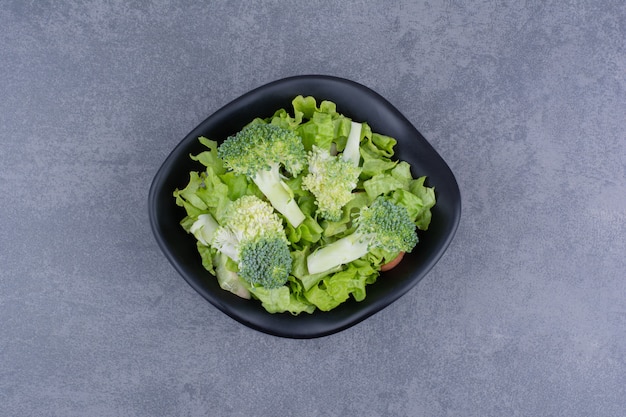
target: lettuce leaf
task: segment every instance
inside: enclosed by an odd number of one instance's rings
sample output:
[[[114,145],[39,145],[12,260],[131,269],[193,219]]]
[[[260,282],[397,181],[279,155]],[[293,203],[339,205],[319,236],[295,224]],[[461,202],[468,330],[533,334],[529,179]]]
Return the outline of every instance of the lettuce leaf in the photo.
[[[309,288],[304,294],[308,301],[322,311],[328,311],[335,308],[346,301],[351,297],[356,301],[362,301],[366,295],[366,286],[375,282],[379,274],[378,270],[374,269],[367,261],[361,260],[357,260],[347,265],[346,269],[339,272],[333,273],[323,278],[315,285]]]
[[[309,313],[313,313],[316,307],[298,296],[297,293],[293,293],[288,285],[286,285],[281,287],[273,289],[268,289],[261,287],[250,287],[249,290],[252,295],[260,301],[264,309],[270,313],[281,313],[288,312],[294,315],[297,315],[304,312]]]
[[[336,111],[336,107],[335,103],[328,101],[322,101],[318,107],[316,101],[311,95],[306,97],[298,96],[292,101],[295,117],[308,119],[294,129],[302,138],[305,149],[310,150],[313,145],[330,150],[333,142],[339,151],[343,150],[351,128],[350,119]]]

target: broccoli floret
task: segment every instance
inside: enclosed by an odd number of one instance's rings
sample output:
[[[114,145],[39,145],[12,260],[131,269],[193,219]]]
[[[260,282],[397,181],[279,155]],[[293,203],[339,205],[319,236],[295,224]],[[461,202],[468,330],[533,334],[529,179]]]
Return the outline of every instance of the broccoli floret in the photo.
[[[360,141],[362,124],[351,121],[351,128],[342,155],[336,155],[336,144],[332,143],[330,149],[323,149],[317,146],[313,145],[307,156],[308,166],[308,174],[303,178],[302,187],[310,191],[315,197],[318,208],[317,212],[322,217],[330,221],[339,221],[342,215],[342,209],[353,197],[352,191],[356,188],[361,169],[359,165],[360,159]]]
[[[286,283],[292,267],[292,260],[289,249],[284,240],[276,238],[274,239],[262,238],[242,246],[240,250],[239,273],[244,279],[254,286],[259,286],[268,289],[272,289],[282,286]]]
[[[255,123],[247,126],[236,134],[227,138],[218,148],[218,156],[223,160],[226,167],[236,173],[245,175],[253,181],[267,198],[273,207],[285,217],[290,224],[296,227],[306,218],[294,198],[293,193],[282,179],[280,167],[293,176],[297,176],[303,169],[306,162],[306,153],[300,137],[292,131],[274,125]]]
[[[271,205],[255,196],[248,195],[235,200],[229,209],[229,215],[223,220],[222,224],[216,231],[212,240],[212,244],[218,251],[227,256],[237,263],[240,277],[253,287],[258,286],[270,289],[279,287],[285,284],[291,271],[292,261],[283,225],[279,217],[274,211]]]
[[[310,274],[322,273],[333,268],[356,260],[364,256],[376,247],[391,253],[409,252],[416,246],[418,239],[416,232],[416,227],[406,208],[381,196],[374,200],[371,205],[362,209],[355,220],[356,228],[353,233],[337,240],[311,254],[307,258],[307,266]]]
[[[318,208],[318,214],[325,219],[332,221],[338,221],[342,215],[342,209],[353,197],[352,191],[356,186],[361,169],[351,161],[346,161],[338,155],[331,155],[329,151],[313,145],[312,149],[308,154],[308,172],[302,181],[302,187],[310,191],[315,197]]]

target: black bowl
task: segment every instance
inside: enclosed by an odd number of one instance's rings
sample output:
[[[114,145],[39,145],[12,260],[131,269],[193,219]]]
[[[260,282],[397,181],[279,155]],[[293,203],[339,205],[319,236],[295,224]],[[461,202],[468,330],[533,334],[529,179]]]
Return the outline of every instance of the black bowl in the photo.
[[[173,266],[192,287],[218,309],[239,322],[254,329],[277,336],[296,338],[310,338],[328,335],[345,329],[356,324],[389,305],[415,286],[439,260],[452,240],[460,219],[461,207],[460,192],[455,177],[446,163],[408,120],[384,98],[367,87],[348,80],[329,76],[305,75],[278,80],[255,89],[236,99],[211,115],[183,139],[166,159],[153,180],[149,193],[149,215],[153,232],[160,247]],[[427,176],[426,186],[435,187],[437,202],[432,211],[432,221],[428,231],[420,232],[418,245],[396,268],[382,274],[376,282],[366,287],[367,297],[359,303],[351,299],[329,312],[316,311],[312,314],[303,313],[297,316],[289,314],[271,314],[265,311],[259,301],[242,299],[220,288],[215,278],[204,269],[196,249],[194,237],[186,233],[179,224],[185,214],[184,210],[176,205],[172,193],[177,188],[183,188],[189,180],[189,172],[203,168],[188,157],[203,150],[196,138],[204,136],[219,142],[238,131],[255,117],[269,117],[279,108],[291,109],[291,101],[296,95],[313,96],[319,102],[327,99],[336,103],[338,111],[355,120],[368,122],[373,131],[397,138],[396,157],[411,164],[414,176]]]

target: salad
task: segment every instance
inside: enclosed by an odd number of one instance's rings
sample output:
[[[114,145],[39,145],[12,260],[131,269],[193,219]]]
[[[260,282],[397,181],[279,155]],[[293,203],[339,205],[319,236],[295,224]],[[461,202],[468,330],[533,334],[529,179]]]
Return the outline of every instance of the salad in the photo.
[[[204,268],[216,278],[221,288],[243,298],[257,300],[270,313],[309,313],[332,310],[350,298],[361,302],[366,296],[366,287],[379,279],[381,272],[390,269],[418,245],[417,230],[427,230],[431,220],[431,209],[436,203],[434,188],[424,186],[426,177],[413,177],[409,163],[394,158],[395,139],[372,131],[368,123],[354,121],[338,112],[335,103],[325,100],[318,103],[314,97],[300,95],[292,99],[292,109],[279,109],[271,117],[253,119],[240,131],[220,142],[206,137],[197,138],[206,150],[190,157],[204,168],[200,171],[191,171],[188,185],[172,192],[177,204],[185,209],[186,214],[179,224],[194,237]]]

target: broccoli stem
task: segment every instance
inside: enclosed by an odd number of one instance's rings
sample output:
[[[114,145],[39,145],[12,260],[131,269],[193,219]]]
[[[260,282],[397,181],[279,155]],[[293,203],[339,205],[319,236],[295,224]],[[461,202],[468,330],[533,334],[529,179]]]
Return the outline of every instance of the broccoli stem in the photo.
[[[351,128],[347,140],[345,148],[343,152],[342,157],[344,161],[351,162],[353,165],[358,166],[360,161],[360,141],[362,125],[359,123],[351,121]]]
[[[217,250],[236,262],[240,261],[239,260],[239,255],[238,246],[239,242],[237,237],[229,228],[221,227],[215,233],[213,241],[213,245]]]
[[[216,221],[211,215],[207,213],[208,214],[200,214],[195,222],[191,225],[190,231],[201,243],[207,246],[210,246],[215,232],[219,226],[219,225]]]
[[[318,250],[307,257],[307,266],[309,274],[318,274],[332,269],[338,266],[343,265],[358,259],[364,256],[369,252],[370,244],[370,239],[360,233],[355,232],[332,243]]]
[[[287,186],[280,177],[278,164],[273,164],[270,170],[265,170],[257,172],[253,180],[260,190],[268,199],[270,203],[277,211],[281,213],[294,228],[297,227],[304,221],[305,217]]]

